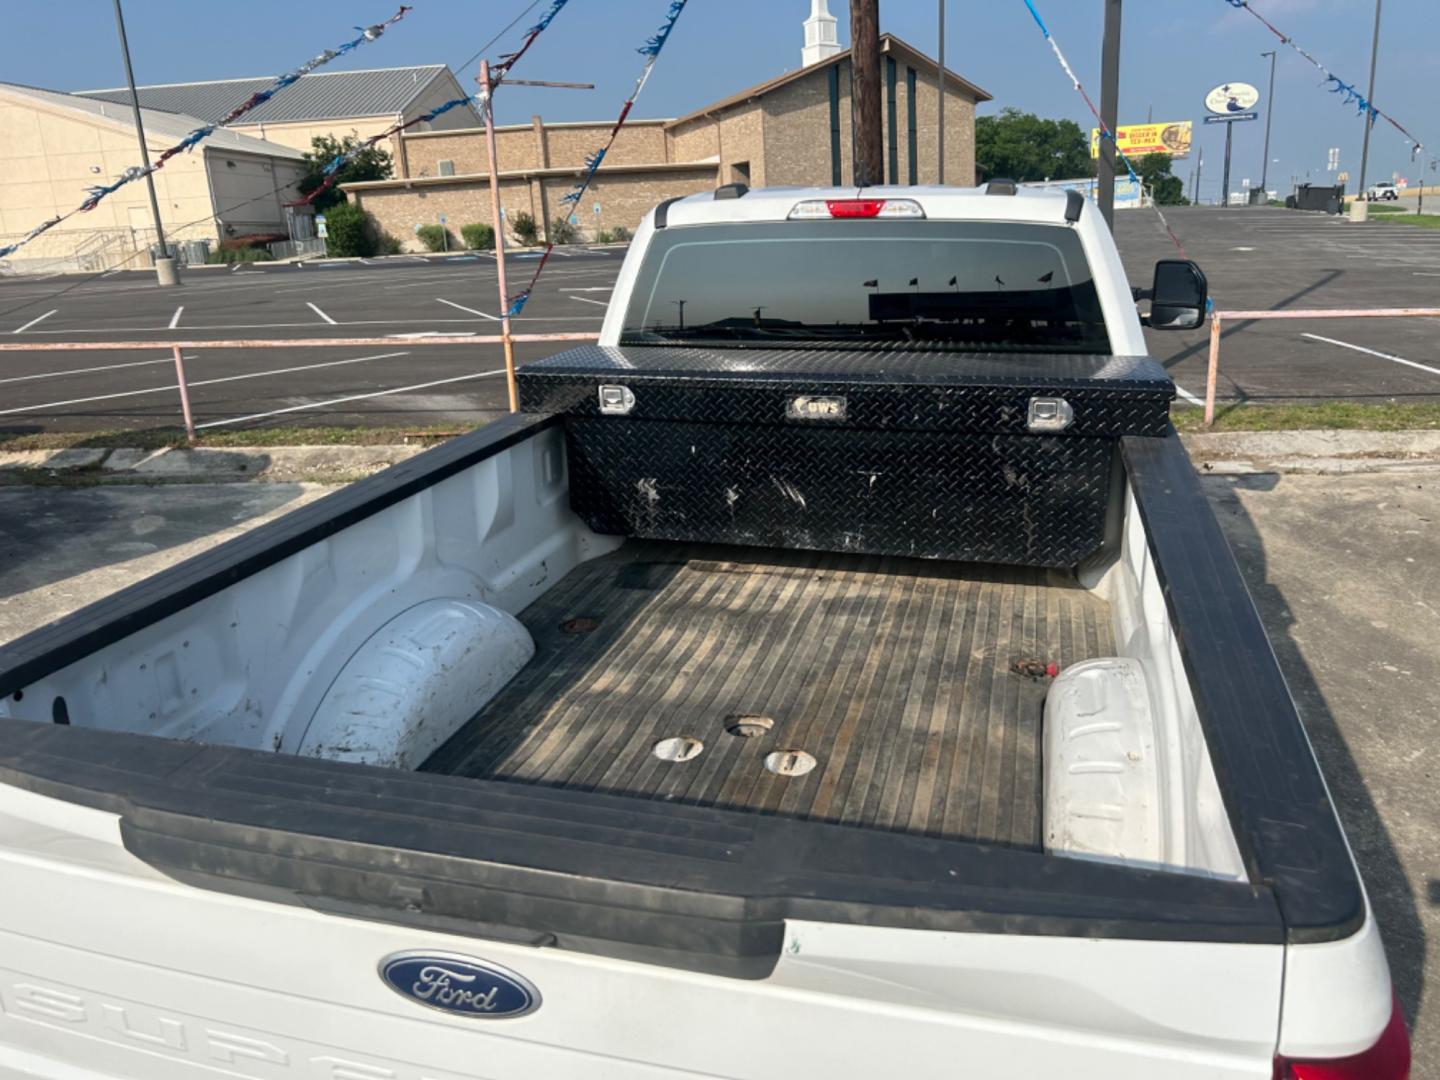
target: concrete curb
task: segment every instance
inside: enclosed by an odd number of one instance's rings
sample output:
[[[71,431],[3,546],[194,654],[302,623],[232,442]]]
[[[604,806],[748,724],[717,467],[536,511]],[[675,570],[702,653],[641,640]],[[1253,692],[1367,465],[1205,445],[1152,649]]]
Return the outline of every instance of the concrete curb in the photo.
[[[110,450],[81,448],[56,451],[25,451],[0,453],[0,471],[13,473],[42,472],[51,477],[82,477],[96,483],[171,482],[209,483],[254,481],[271,482],[347,482],[365,476],[412,457],[426,448],[419,444],[368,446],[284,446],[248,449],[175,448],[155,450],[120,448]]]
[[[232,448],[107,449],[93,448],[0,452],[0,471],[23,480],[26,473],[82,478],[94,483],[277,482],[303,481],[341,483],[366,476],[416,455],[427,447],[417,444],[364,446],[338,445]],[[1181,436],[1198,470],[1221,475],[1265,472],[1338,474],[1343,473],[1421,470],[1440,467],[1440,431],[1371,432],[1347,430],[1205,433]]]
[[[1347,430],[1201,433],[1182,435],[1182,441],[1199,471],[1218,474],[1281,473],[1346,474],[1370,472],[1426,470],[1440,465],[1440,431],[1423,430],[1380,432]]]

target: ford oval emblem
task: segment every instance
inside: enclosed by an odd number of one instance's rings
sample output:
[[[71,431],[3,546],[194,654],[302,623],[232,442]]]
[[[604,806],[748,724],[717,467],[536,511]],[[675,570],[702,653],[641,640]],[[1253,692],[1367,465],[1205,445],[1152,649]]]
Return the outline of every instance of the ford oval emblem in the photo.
[[[518,1017],[537,1010],[541,1002],[539,990],[523,976],[496,965],[455,954],[416,951],[392,954],[381,961],[379,973],[384,982],[399,994],[419,1003],[454,1015],[486,1019],[502,1019]]]

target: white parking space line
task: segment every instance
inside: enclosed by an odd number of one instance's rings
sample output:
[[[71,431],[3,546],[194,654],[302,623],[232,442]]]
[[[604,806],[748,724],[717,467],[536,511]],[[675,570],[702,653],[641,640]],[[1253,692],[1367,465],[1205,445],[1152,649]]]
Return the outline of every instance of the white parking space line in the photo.
[[[196,425],[197,429],[208,428],[233,424],[301,411],[396,394],[427,389],[432,387],[504,374],[504,369],[456,377],[382,391],[308,403],[296,406]]]
[[[387,359],[410,355],[407,351],[351,359],[215,378],[188,382],[189,389],[205,386],[263,377],[352,364],[372,360]],[[169,385],[34,405],[0,411],[0,416],[96,402],[163,392],[178,389],[178,383]]]
[[[1301,335],[1308,338],[1384,359],[1435,374],[1440,375],[1440,368],[1429,366],[1400,357],[1361,346],[1311,333],[1306,332]]]
[[[182,313],[183,313],[184,308],[183,304],[176,309],[168,326],[169,329],[173,329],[177,328]]]
[[[27,330],[57,313],[58,309],[54,309],[32,320],[12,331],[13,334],[18,334]]]
[[[479,310],[467,307],[442,298],[435,298],[438,302],[459,310],[493,321],[501,321],[498,317]]]
[[[173,363],[173,357],[167,356],[160,359],[131,362],[78,369],[68,369],[63,371],[49,372],[0,379],[0,384],[4,384],[82,374],[116,370],[134,367]],[[183,356],[184,360],[194,360],[195,356]]]
[[[563,287],[558,291],[563,292],[612,292],[614,287],[598,286],[590,287]]]
[[[311,302],[306,302],[308,307],[323,319],[327,323],[331,325],[336,325],[336,320],[333,319]]]
[[[408,317],[391,319],[358,320],[332,323],[338,327],[447,323],[474,323],[476,318],[439,318]],[[297,328],[315,330],[315,323],[275,323],[271,324],[222,324],[187,327],[190,334],[218,331],[247,330],[265,330]],[[102,328],[73,328],[36,332],[50,334],[89,334],[142,333],[163,330],[159,327],[106,327]],[[547,316],[527,316],[512,318],[511,322],[550,322],[601,321],[604,316],[597,315]],[[479,313],[481,317],[491,321],[501,321],[495,316]],[[310,340],[324,340],[317,337]]]
[[[608,307],[608,302],[584,297],[571,295],[568,298],[574,301],[584,302],[604,307]]]
[[[1176,394],[1192,405],[1196,405],[1203,406],[1205,403],[1203,399],[1193,394],[1176,384]]]

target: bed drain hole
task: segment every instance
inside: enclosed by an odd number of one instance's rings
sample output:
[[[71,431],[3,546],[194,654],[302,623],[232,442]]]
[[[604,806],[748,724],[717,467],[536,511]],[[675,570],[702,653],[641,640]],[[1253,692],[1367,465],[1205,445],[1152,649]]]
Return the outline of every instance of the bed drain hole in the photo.
[[[682,736],[663,739],[655,744],[652,750],[654,756],[665,762],[685,762],[698,756],[705,749],[702,741],[694,737]]]
[[[581,616],[564,620],[560,624],[561,631],[568,635],[581,635],[594,631],[598,626],[598,620],[594,618]]]
[[[803,776],[815,768],[817,761],[810,753],[795,748],[772,752],[765,757],[764,764],[766,769],[774,774],[787,777]]]
[[[760,715],[741,714],[730,718],[726,726],[727,733],[733,736],[749,739],[759,737],[767,734],[774,728],[774,722],[772,718]]]

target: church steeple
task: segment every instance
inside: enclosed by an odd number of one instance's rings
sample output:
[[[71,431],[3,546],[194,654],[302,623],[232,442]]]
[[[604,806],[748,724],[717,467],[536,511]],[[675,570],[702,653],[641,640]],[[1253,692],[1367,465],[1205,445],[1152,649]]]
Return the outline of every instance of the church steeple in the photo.
[[[812,13],[804,23],[804,47],[802,53],[802,66],[808,66],[826,59],[842,51],[837,34],[837,21],[828,10],[828,0],[811,0]]]

